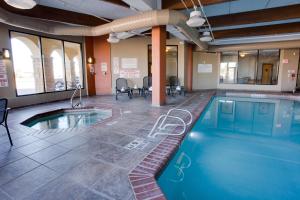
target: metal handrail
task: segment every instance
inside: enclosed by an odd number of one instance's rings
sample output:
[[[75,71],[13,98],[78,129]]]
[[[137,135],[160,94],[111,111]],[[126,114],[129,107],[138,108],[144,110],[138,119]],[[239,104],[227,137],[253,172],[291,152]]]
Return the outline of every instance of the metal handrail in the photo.
[[[187,126],[191,125],[191,124],[193,120],[192,114],[187,110],[174,108],[168,111],[167,114],[161,115],[157,120],[153,127],[148,135],[148,137],[150,137],[154,138],[158,135],[181,135],[185,133]],[[180,117],[172,115],[170,114],[174,111],[179,111],[187,113],[190,117],[190,119],[187,123]],[[178,133],[175,133],[163,132],[166,131],[168,127],[177,127],[182,125],[183,129],[182,131]],[[179,120],[182,124],[170,123],[165,123],[167,119],[167,118],[171,118]],[[157,128],[158,130],[158,132],[154,132],[156,131]],[[161,123],[159,122],[161,121]],[[160,126],[159,124],[160,123]]]
[[[73,93],[70,100],[71,106],[73,109],[77,107],[81,107],[82,105],[82,99],[81,86],[79,83],[76,87],[75,91]],[[74,99],[78,91],[79,91],[79,101],[78,103],[74,105],[73,103],[73,99]]]

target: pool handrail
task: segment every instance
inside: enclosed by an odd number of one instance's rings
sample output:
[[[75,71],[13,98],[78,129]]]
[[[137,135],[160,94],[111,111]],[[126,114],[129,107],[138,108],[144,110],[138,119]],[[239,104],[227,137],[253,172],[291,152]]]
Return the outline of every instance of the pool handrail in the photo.
[[[76,107],[81,107],[82,105],[82,100],[81,85],[79,84],[77,84],[75,89],[72,95],[70,100],[71,106],[74,110]],[[75,97],[78,91],[79,91],[79,101],[78,103],[74,105],[73,100]]]
[[[167,114],[161,115],[157,120],[152,129],[148,135],[148,137],[154,138],[158,135],[181,135],[185,133],[187,126],[191,125],[192,121],[193,121],[193,117],[191,113],[188,110],[176,108],[175,108],[168,110]],[[170,114],[174,111],[179,111],[184,112],[189,114],[190,120],[187,122],[186,122],[180,117],[172,115]],[[182,131],[181,131],[178,133],[170,132],[172,133],[164,132],[162,131],[167,130],[167,127],[173,127],[178,127],[182,126],[183,127]],[[182,124],[170,123],[165,123],[167,119],[167,118],[171,118],[179,120]],[[158,129],[158,130],[156,133],[155,130]],[[161,122],[159,126],[159,124],[160,120]]]

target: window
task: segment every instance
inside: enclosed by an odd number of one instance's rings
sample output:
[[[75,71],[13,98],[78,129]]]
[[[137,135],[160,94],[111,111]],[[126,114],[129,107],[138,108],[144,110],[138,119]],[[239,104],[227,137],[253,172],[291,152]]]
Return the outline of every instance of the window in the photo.
[[[258,65],[257,76],[257,84],[263,84],[276,85],[278,80],[278,71],[280,60],[280,51],[277,49],[271,49],[269,50],[260,50],[259,53]]]
[[[73,89],[77,84],[81,84],[83,87],[83,71],[81,45],[77,43],[68,42],[21,33],[15,32],[11,32],[11,40],[13,60],[16,84],[17,96],[42,93],[47,92],[63,91]]]
[[[67,83],[67,89],[74,89],[77,84],[83,85],[82,69],[82,65],[81,48],[80,44],[77,44],[68,42],[64,42],[65,54],[65,61],[66,71],[67,77],[66,75]]]
[[[44,70],[45,84],[46,92],[60,91],[65,90],[65,74],[64,63],[63,46],[62,41],[58,40],[50,39],[46,38],[42,38],[42,51]]]
[[[220,83],[236,83],[237,79],[237,70],[238,56],[238,52],[225,52],[227,53],[222,53],[221,59],[220,70]]]
[[[220,75],[220,83],[243,84],[254,84],[275,85],[277,84],[278,72],[278,68],[280,60],[279,56],[281,52],[277,49],[269,50],[253,50],[230,52],[221,52]]]
[[[256,73],[257,59],[258,51],[256,50],[252,50],[250,51],[241,51],[239,52],[238,67],[238,76],[237,83],[240,84],[255,84],[256,78]]]
[[[41,58],[40,45],[39,37],[25,34],[17,33],[13,32],[11,35],[11,39],[12,51],[14,67],[16,86],[17,91],[18,95],[25,95],[39,93],[44,93],[43,77],[42,62]]]

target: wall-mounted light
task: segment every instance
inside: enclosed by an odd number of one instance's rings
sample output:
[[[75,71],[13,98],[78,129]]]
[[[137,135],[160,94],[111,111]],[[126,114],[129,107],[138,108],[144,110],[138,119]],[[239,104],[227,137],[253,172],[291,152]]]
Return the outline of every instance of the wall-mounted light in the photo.
[[[87,63],[90,64],[94,64],[95,63],[95,59],[94,58],[90,56],[89,58],[88,56]]]
[[[1,52],[0,50],[0,57],[1,55],[3,59],[10,59],[11,55],[10,57],[10,53],[9,49],[7,49],[3,48]]]

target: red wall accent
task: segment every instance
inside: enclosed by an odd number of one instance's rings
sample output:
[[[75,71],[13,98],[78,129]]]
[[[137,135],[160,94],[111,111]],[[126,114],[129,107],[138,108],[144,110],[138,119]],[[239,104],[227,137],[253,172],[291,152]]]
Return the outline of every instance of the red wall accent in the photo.
[[[108,35],[103,36],[94,37],[93,39],[94,45],[95,71],[96,74],[95,77],[96,95],[103,95],[112,94],[112,85],[111,64],[111,45],[107,41]],[[103,74],[101,70],[101,63],[105,63],[103,62],[107,63],[107,70],[108,68],[106,75]]]
[[[95,76],[90,73],[90,69],[92,66],[92,65],[87,63],[87,59],[90,57],[94,57],[93,39],[93,37],[85,37],[85,63],[87,67],[86,68],[87,79],[88,85],[88,94],[89,96],[93,96],[96,95],[95,80]]]
[[[155,106],[159,106],[165,104],[166,98],[165,96],[166,74],[166,26],[158,26],[156,27],[152,27],[152,85],[153,89],[152,94],[152,105]]]
[[[192,91],[193,79],[193,47],[190,43],[187,47],[187,67],[186,72],[187,70],[187,74],[186,78],[187,78],[186,82],[187,86],[186,87],[188,92],[191,92]]]

